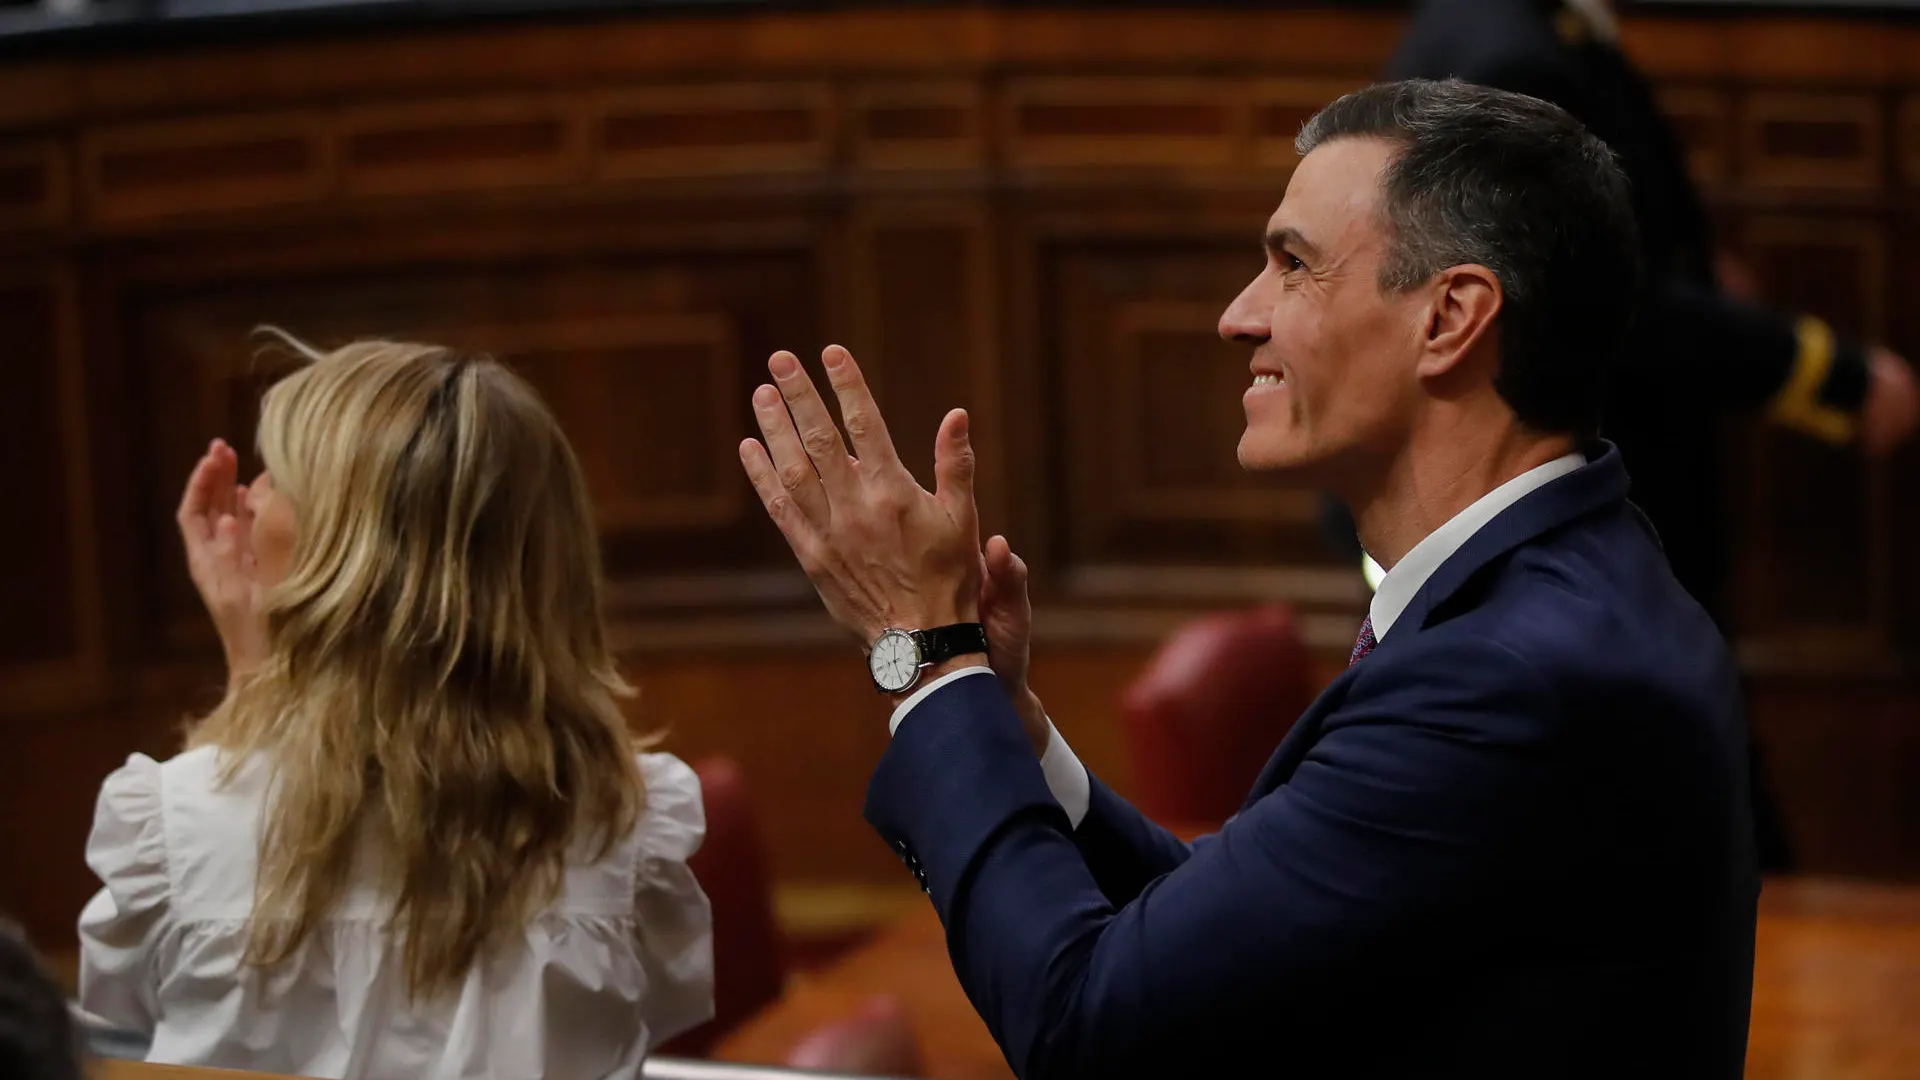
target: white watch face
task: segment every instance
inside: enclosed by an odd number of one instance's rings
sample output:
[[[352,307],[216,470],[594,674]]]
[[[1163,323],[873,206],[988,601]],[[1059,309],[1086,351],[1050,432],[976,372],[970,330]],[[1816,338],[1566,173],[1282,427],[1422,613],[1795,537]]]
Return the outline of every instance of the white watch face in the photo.
[[[887,630],[875,643],[869,655],[870,672],[877,686],[888,692],[898,692],[912,685],[917,679],[921,661],[920,650],[911,635],[901,630]]]

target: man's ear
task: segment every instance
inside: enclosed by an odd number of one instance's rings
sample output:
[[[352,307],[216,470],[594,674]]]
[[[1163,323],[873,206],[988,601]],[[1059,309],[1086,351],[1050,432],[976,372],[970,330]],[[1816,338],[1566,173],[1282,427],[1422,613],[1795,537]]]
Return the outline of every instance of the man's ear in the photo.
[[[1471,355],[1482,340],[1489,340],[1495,319],[1503,307],[1504,294],[1497,276],[1489,268],[1476,264],[1465,264],[1442,271],[1431,284],[1430,302],[1421,359],[1417,370],[1422,377],[1440,376],[1452,371]]]

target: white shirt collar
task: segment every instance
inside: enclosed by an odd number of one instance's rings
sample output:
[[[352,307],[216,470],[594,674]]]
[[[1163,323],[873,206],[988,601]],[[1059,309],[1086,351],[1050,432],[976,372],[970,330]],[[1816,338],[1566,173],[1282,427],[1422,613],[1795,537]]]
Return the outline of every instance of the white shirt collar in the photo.
[[[1576,451],[1522,473],[1484,495],[1416,544],[1382,579],[1371,601],[1369,614],[1376,641],[1381,641],[1431,576],[1478,531],[1517,501],[1539,488],[1588,464],[1586,458]]]

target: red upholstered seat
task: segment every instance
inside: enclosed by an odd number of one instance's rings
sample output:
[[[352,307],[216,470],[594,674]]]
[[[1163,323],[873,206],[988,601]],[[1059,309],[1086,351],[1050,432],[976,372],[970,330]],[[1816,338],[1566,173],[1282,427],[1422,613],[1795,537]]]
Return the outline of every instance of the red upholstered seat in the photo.
[[[855,1075],[876,1075],[896,1077],[918,1077],[926,1071],[910,1020],[898,999],[884,995],[869,1000],[853,1015],[824,1025],[805,1035],[789,1054],[785,1063],[788,1067]]]
[[[728,758],[711,758],[694,766],[701,782],[707,823],[707,837],[689,865],[711,901],[714,928],[715,1016],[711,1021],[679,1036],[657,1049],[663,1054],[704,1057],[731,1028],[779,998],[787,972],[784,944],[774,914],[770,871],[752,800],[738,765]]]
[[[1159,822],[1219,823],[1238,811],[1266,760],[1315,696],[1310,657],[1288,606],[1275,604],[1203,617],[1184,626],[1166,641],[1122,697],[1123,724],[1136,782],[1136,806]]]

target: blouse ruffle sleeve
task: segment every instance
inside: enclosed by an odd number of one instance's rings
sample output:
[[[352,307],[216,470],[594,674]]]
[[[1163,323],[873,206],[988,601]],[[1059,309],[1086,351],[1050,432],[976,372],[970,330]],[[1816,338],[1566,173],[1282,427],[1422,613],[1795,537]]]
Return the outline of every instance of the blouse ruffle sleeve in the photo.
[[[654,1046],[712,1017],[714,977],[711,909],[707,897],[687,864],[705,837],[706,823],[699,779],[690,767],[671,754],[651,753],[638,757],[647,795],[647,808],[639,828],[640,840],[635,880],[636,936],[649,983],[641,1010]]]
[[[105,886],[89,902],[80,917],[80,1007],[98,1019],[126,1031],[151,1034],[157,1017],[157,977],[153,957],[169,908],[170,883],[162,813],[159,764],[147,756],[135,754],[105,780],[98,798],[94,824],[86,848],[86,861]]]

